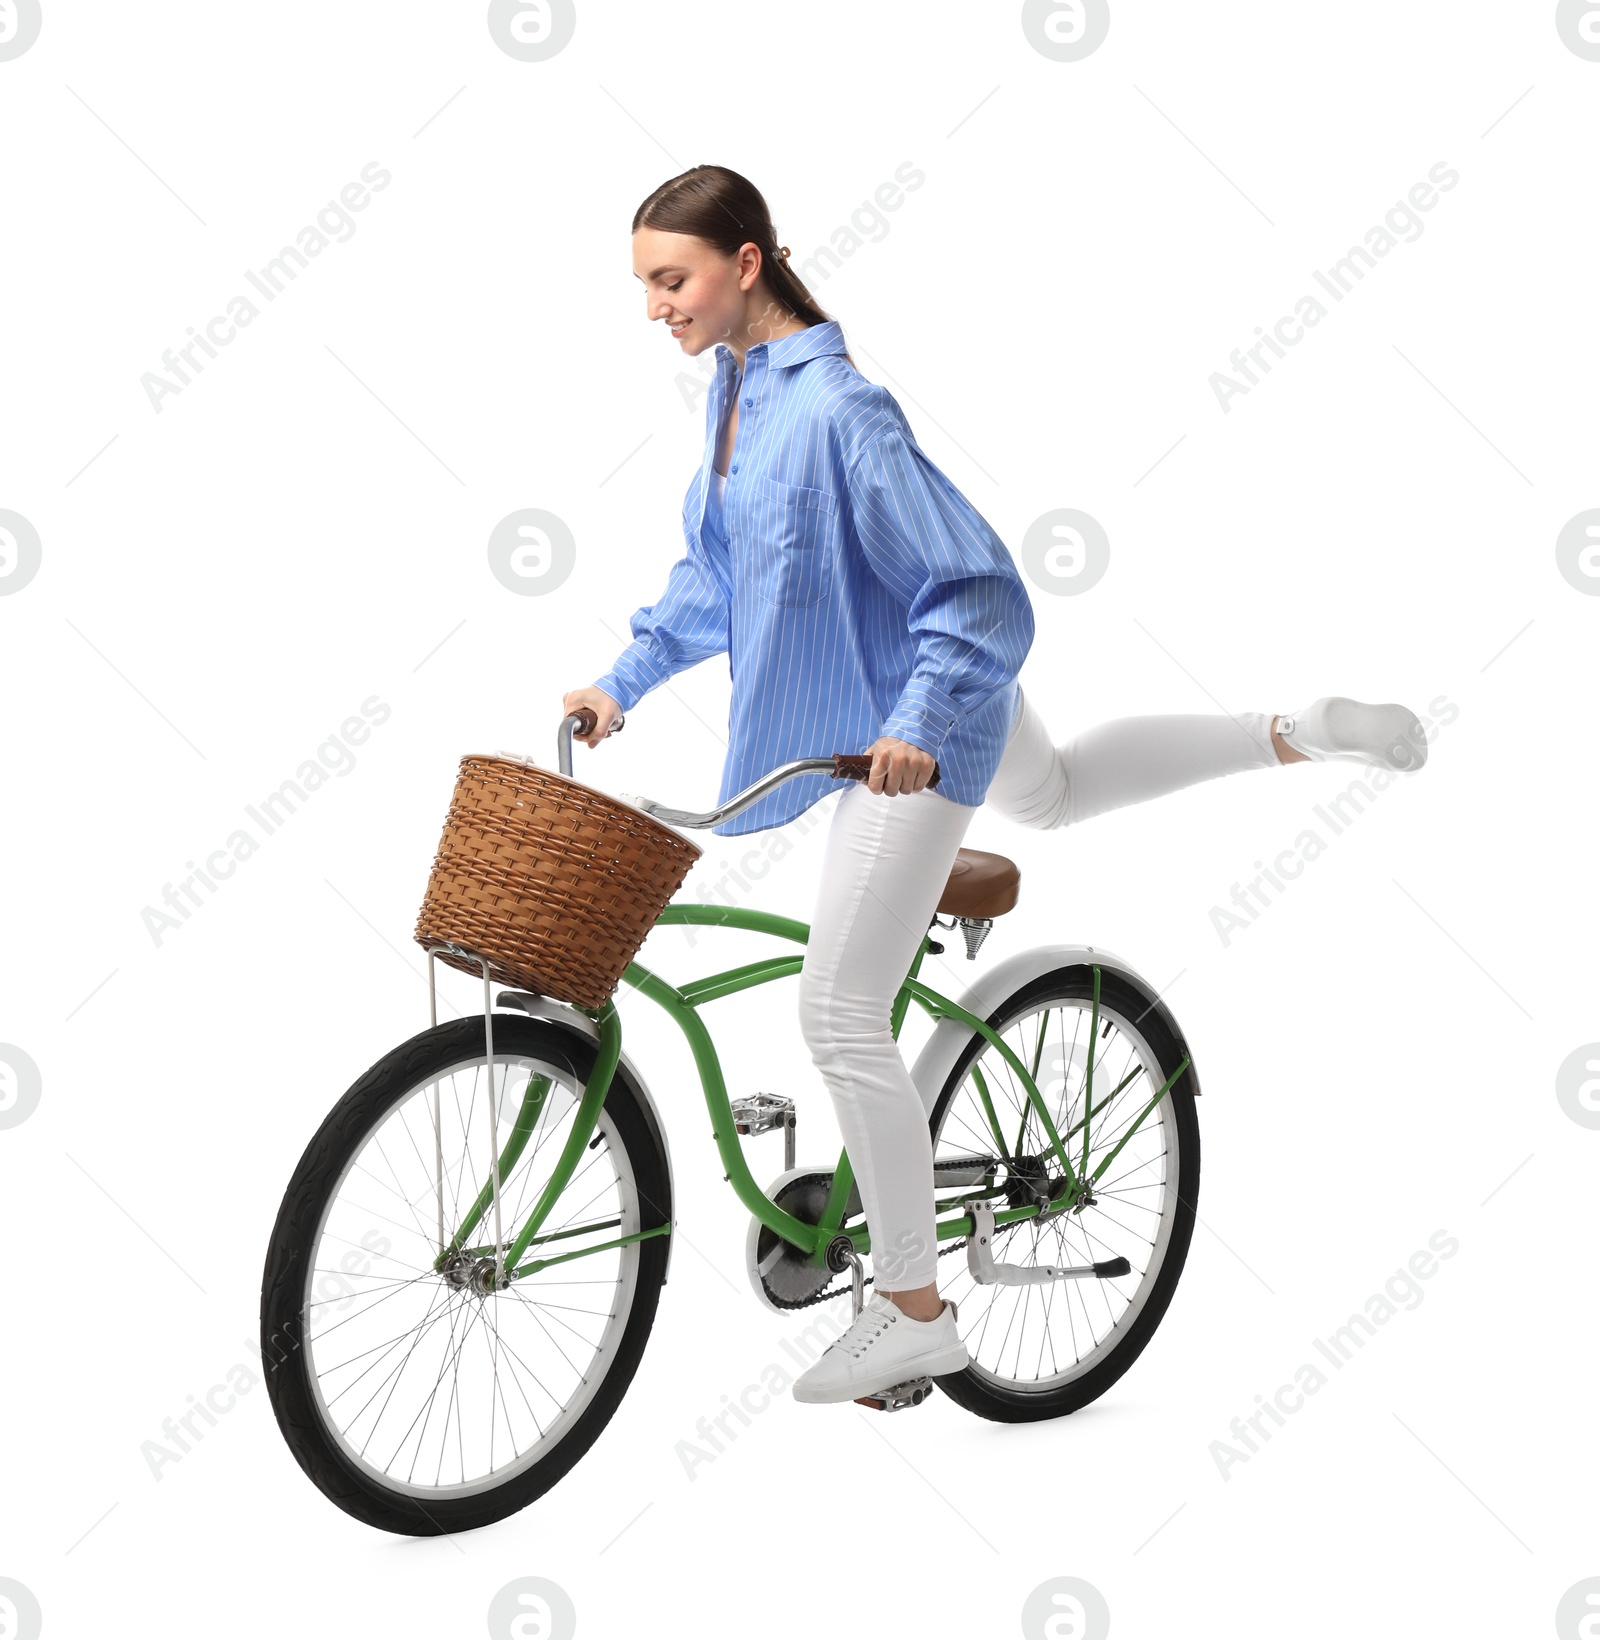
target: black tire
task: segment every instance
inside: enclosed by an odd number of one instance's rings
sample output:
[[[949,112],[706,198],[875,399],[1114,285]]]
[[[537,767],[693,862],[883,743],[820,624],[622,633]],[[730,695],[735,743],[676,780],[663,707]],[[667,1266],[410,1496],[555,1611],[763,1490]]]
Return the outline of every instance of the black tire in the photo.
[[[261,1340],[269,1394],[280,1429],[296,1460],[317,1488],[341,1509],[372,1526],[399,1534],[423,1537],[477,1528],[519,1511],[552,1487],[594,1445],[633,1378],[651,1330],[667,1264],[670,1232],[632,1244],[637,1263],[618,1257],[618,1268],[629,1268],[630,1301],[625,1324],[588,1402],[537,1461],[500,1485],[462,1496],[421,1499],[382,1484],[354,1462],[329,1429],[312,1378],[309,1349],[301,1348],[314,1250],[332,1199],[364,1144],[418,1087],[485,1052],[484,1020],[480,1015],[426,1030],[394,1049],[359,1078],[336,1105],[302,1155],[283,1199],[266,1256],[261,1299]],[[619,1063],[601,1112],[612,1147],[622,1147],[635,1189],[640,1229],[671,1223],[671,1179],[665,1145],[648,1106]],[[497,1061],[520,1053],[570,1070],[580,1087],[592,1072],[599,1045],[584,1033],[542,1019],[495,1013],[493,1035]],[[430,1270],[416,1280],[444,1281]]]
[[[1192,1236],[1200,1170],[1200,1150],[1191,1065],[1168,1092],[1179,1157],[1165,1247],[1146,1289],[1139,1283],[1137,1309],[1124,1330],[1119,1324],[1085,1367],[1054,1388],[1025,1390],[1008,1386],[973,1366],[935,1380],[941,1391],[969,1411],[998,1422],[1029,1422],[1069,1414],[1104,1394],[1134,1364],[1166,1312],[1182,1270]],[[1155,1004],[1158,999],[1125,976],[1102,967],[1100,993],[1102,1016],[1109,1010],[1132,1024],[1160,1068],[1146,1099],[1174,1072],[1189,1049]],[[1058,969],[1029,983],[998,1006],[986,1023],[998,1031],[1047,1002],[1089,1002],[1093,994],[1092,969],[1086,965]],[[946,1114],[986,1041],[975,1034],[941,1091],[929,1121],[937,1157]],[[1045,1291],[985,1286],[972,1289],[985,1294]],[[1004,1230],[996,1234],[995,1257],[1005,1260]],[[963,1313],[963,1335],[975,1330]],[[952,1286],[941,1271],[941,1284],[949,1294]]]

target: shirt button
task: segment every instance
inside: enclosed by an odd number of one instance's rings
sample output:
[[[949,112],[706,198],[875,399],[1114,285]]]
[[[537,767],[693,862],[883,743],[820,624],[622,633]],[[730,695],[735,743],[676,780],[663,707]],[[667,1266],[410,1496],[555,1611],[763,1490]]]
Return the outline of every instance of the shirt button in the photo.
[[[747,397],[744,401],[745,407],[753,407],[754,402],[753,398]]]
[[[730,468],[730,475],[737,472],[738,468],[737,464],[732,464]]]

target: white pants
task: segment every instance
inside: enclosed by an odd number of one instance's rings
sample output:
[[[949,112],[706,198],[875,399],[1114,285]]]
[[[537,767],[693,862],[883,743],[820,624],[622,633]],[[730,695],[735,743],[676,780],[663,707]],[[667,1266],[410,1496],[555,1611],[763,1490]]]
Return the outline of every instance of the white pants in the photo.
[[[919,1288],[935,1282],[937,1250],[929,1121],[890,1028],[891,1005],[931,920],[976,807],[953,803],[931,788],[890,797],[853,782],[841,795],[832,817],[799,985],[799,1017],[803,1039],[831,1095],[872,1237],[873,1284],[885,1292]],[[1277,765],[1268,714],[1146,716],[1112,719],[1057,747],[1030,702],[1022,697],[1001,762],[984,801],[1019,824],[1050,830],[1232,772]]]

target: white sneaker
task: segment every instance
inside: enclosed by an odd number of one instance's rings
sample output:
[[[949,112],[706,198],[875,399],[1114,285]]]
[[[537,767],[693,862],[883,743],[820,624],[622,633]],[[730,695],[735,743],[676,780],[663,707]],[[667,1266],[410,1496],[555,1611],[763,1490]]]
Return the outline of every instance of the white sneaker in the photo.
[[[1368,704],[1344,697],[1322,697],[1300,712],[1279,717],[1276,732],[1291,748],[1314,760],[1338,760],[1374,765],[1396,772],[1417,772],[1427,761],[1428,747],[1420,722],[1410,710],[1399,704]]]
[[[969,1364],[968,1352],[956,1329],[957,1305],[947,1299],[939,1316],[924,1323],[904,1314],[887,1296],[875,1292],[853,1322],[795,1382],[791,1391],[795,1400],[810,1404],[837,1403],[873,1395],[913,1377],[942,1375],[962,1370]]]

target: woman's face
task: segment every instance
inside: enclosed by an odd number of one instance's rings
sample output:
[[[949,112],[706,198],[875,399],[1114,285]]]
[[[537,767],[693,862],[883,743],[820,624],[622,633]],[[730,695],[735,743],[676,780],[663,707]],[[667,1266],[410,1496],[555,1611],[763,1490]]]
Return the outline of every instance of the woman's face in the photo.
[[[647,318],[672,334],[684,355],[695,356],[723,341],[742,355],[749,295],[759,277],[760,252],[751,241],[730,258],[696,236],[643,227],[633,231],[633,263],[635,275],[645,285]]]

